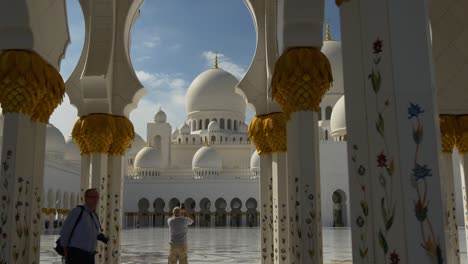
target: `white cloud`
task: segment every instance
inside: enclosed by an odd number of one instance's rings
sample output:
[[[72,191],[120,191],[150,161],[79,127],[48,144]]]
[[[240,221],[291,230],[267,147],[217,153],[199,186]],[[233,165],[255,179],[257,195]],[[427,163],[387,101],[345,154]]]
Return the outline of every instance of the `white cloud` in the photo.
[[[153,48],[160,45],[161,43],[161,38],[157,36],[152,36],[151,38],[142,42],[142,45],[147,48]]]
[[[229,57],[228,57],[221,53],[218,53],[218,55],[219,67],[229,72],[234,75],[234,76],[240,80],[243,78],[247,70],[242,66],[233,62],[233,60]],[[207,65],[211,66],[213,65],[216,52],[212,51],[205,51],[202,53],[202,57],[207,61]]]
[[[144,71],[136,71],[137,76],[148,91],[148,93],[140,102],[137,108],[131,113],[130,118],[134,125],[136,132],[145,138],[146,136],[146,124],[152,121],[155,112],[161,107],[164,112],[166,113],[168,122],[173,126],[173,129],[180,126],[185,120],[185,95],[189,83],[182,78],[181,74],[152,73]]]

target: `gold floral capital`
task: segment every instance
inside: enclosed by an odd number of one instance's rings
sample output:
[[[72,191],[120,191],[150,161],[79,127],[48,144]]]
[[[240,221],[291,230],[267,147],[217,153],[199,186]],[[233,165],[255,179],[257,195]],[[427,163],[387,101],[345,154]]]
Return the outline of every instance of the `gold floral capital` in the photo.
[[[286,126],[289,116],[285,113],[271,113],[266,115],[256,116],[251,122],[249,126],[249,137],[252,142],[256,145],[257,150],[259,154],[268,154],[278,152],[286,152],[287,148],[286,131]]]
[[[445,153],[452,153],[453,149],[457,144],[457,142],[458,120],[456,115],[440,115],[440,125],[441,137],[442,151]]]
[[[468,115],[459,115],[458,118],[458,129],[459,127],[457,146],[459,153],[464,154],[468,153]]]
[[[75,124],[72,133],[72,137],[80,149],[82,155],[85,155],[93,153],[98,153],[114,155],[124,155],[126,150],[131,143],[134,137],[134,129],[133,125],[129,119],[125,117],[106,114],[91,114],[80,118],[79,118]]]
[[[276,62],[271,84],[272,92],[272,98],[280,105],[284,112],[289,113],[301,111],[318,111],[323,96],[329,89],[333,80],[330,62],[326,56],[321,52],[319,48],[311,47],[299,47],[286,50]]]
[[[468,153],[468,115],[440,115],[440,124],[441,134],[442,148],[443,152],[448,153],[452,153],[453,147],[457,148],[459,153],[463,154]]]
[[[23,114],[30,116],[32,121],[37,122],[48,123],[50,116],[54,110],[61,102],[65,92],[64,83],[58,71],[47,63],[43,58],[34,51],[24,50],[5,50],[0,53],[0,102],[4,112],[11,112]]]

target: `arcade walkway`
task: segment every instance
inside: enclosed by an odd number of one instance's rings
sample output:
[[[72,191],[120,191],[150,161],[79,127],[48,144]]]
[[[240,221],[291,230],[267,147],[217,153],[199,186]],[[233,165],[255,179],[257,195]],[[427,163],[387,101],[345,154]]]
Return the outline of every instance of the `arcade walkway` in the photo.
[[[209,263],[226,264],[241,263],[256,264],[260,263],[260,233],[258,228],[231,228],[233,229],[221,228],[217,229],[211,228],[196,228],[190,229],[189,240],[190,240],[189,263],[194,264],[204,264]],[[164,228],[151,228],[149,229],[138,229],[124,230],[122,236],[122,263],[129,264],[167,264],[168,236],[168,229]],[[349,229],[331,229],[327,228],[323,230],[324,258],[325,264],[351,264],[351,238]],[[41,243],[41,264],[61,264],[60,260],[53,251],[53,246],[56,239],[56,235],[43,235]],[[463,238],[460,244],[462,251],[462,264],[467,262],[465,241]],[[460,237],[465,238],[462,230],[460,228]]]

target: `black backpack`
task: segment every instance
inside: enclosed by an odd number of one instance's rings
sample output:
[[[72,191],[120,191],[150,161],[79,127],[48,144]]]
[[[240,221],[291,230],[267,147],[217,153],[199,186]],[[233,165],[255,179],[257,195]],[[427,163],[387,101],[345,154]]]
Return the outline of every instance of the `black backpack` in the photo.
[[[74,231],[82,216],[84,210],[84,206],[76,206],[80,208],[81,208],[80,214],[79,215],[74,225],[69,237],[68,242],[69,243],[73,235]],[[54,249],[60,256],[64,256],[65,254],[64,249],[60,242],[60,237],[59,237],[56,242],[56,246]]]

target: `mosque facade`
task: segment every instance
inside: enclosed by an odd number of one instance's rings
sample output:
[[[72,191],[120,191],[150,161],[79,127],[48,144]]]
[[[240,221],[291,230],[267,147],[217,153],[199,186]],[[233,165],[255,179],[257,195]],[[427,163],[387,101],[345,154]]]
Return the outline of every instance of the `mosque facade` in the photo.
[[[235,88],[239,81],[230,73],[219,68],[216,61],[214,67],[205,71],[193,80],[186,94],[186,120],[180,127],[173,127],[168,121],[165,112],[160,108],[155,114],[153,120],[147,123],[147,139],[137,135],[126,153],[123,207],[123,226],[128,228],[154,226],[164,226],[174,207],[182,204],[196,215],[196,226],[259,226],[260,214],[259,180],[261,176],[260,165],[260,157],[249,139],[246,118],[247,104],[240,95],[236,93]],[[329,39],[324,42],[323,51],[332,62],[335,79],[333,87],[323,98],[318,118],[319,122],[322,199],[323,225],[328,226],[340,225],[349,227],[348,185],[346,143],[346,127],[340,42]],[[81,157],[78,148],[71,137],[65,138],[57,128],[50,124],[47,127],[45,179],[43,212],[45,221],[44,225],[48,228],[58,228],[69,210],[77,205],[81,170],[80,163]],[[335,216],[339,210],[339,219]]]

